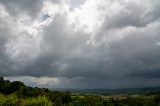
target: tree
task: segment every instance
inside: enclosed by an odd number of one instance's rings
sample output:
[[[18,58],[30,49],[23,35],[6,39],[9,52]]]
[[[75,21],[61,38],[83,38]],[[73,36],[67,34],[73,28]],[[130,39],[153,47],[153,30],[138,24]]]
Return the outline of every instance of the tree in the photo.
[[[63,104],[68,104],[72,101],[71,94],[69,91],[67,91],[62,95],[61,100]]]
[[[23,83],[19,81],[15,81],[11,83],[12,90],[13,92],[18,91],[21,87],[25,87],[24,83]]]
[[[4,81],[3,77],[0,77],[0,81]]]

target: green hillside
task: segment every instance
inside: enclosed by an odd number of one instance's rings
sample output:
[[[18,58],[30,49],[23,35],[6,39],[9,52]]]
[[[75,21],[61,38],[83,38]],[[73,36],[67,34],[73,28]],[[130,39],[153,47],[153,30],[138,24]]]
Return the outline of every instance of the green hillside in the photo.
[[[45,88],[31,87],[27,86],[21,82],[19,81],[17,81],[11,82],[2,78],[0,78],[0,106],[160,106],[160,96],[158,92],[157,95],[154,91],[153,95],[151,92],[147,94],[145,93],[138,94],[118,95],[94,95],[86,94],[74,93],[67,91],[51,91]]]

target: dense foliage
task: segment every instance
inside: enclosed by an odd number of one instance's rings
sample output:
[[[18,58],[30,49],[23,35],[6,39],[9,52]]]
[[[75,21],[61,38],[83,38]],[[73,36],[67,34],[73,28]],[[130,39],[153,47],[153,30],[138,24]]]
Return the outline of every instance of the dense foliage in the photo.
[[[2,78],[0,78],[0,106],[160,106],[160,95],[154,93],[153,95],[150,93],[149,93],[145,95],[133,96],[134,94],[133,95],[121,96],[107,96],[87,95],[81,94],[83,95],[77,94],[71,94],[71,93],[67,91],[68,92],[51,91],[45,88],[41,88],[35,87],[36,88],[26,86],[21,82],[17,81],[11,82]]]

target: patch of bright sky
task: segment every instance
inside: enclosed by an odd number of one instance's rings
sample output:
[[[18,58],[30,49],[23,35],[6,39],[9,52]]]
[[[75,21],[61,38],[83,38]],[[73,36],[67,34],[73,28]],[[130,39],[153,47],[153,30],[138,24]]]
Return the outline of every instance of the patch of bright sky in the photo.
[[[158,46],[160,46],[160,41],[157,41],[156,44]]]
[[[45,84],[50,85],[55,85],[59,83],[59,82],[58,78],[50,77],[38,77],[24,76],[20,76],[18,77],[5,77],[5,79],[9,79],[11,81],[21,81],[28,85],[30,85],[30,83],[35,83],[39,85],[47,85]]]
[[[8,14],[8,13],[4,11],[5,9],[3,8],[5,7],[0,4],[0,17],[3,18],[9,15]]]
[[[87,0],[85,3],[78,8],[75,8],[74,11],[68,11],[69,16],[68,14],[69,23],[71,24],[75,24],[77,30],[78,29],[84,27],[85,27],[85,31],[90,33],[92,32],[100,26],[102,22],[104,17],[100,17],[100,12],[97,10],[99,2],[98,0],[95,1],[91,0]]]
[[[58,4],[51,3],[50,1],[44,1],[43,6],[43,8],[41,12],[42,16],[41,15],[42,20],[46,14],[47,15],[50,17],[51,21],[48,22],[49,25],[49,22],[54,21],[54,17],[57,13],[59,14],[63,14],[65,13],[67,17],[67,21],[69,25],[74,25],[73,31],[74,30],[78,30],[83,28],[86,32],[93,33],[101,26],[105,18],[105,14],[109,14],[110,11],[109,10],[113,11],[113,9],[117,8],[117,5],[119,4],[113,3],[115,4],[110,4],[110,1],[100,0],[102,1],[94,0],[96,1],[91,0],[87,0],[79,6],[78,5],[79,2],[75,0],[71,0],[71,1],[64,0],[62,3]],[[44,20],[40,22],[40,23],[44,23]],[[70,9],[70,8],[75,8],[71,10]],[[105,5],[107,4],[108,6]],[[75,7],[78,6],[77,8]],[[107,13],[106,11],[107,9]],[[109,7],[111,8],[108,8]]]

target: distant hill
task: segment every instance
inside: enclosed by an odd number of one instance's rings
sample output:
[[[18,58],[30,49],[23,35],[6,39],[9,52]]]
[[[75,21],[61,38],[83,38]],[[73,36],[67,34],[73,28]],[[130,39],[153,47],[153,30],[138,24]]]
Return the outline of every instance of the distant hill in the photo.
[[[55,91],[53,90],[65,91],[69,91],[75,93],[91,94],[105,94],[103,95],[109,94],[107,95],[114,94],[123,94],[138,93],[154,93],[154,91],[157,95],[158,91],[160,94],[160,87],[147,87],[143,88],[129,88],[115,89],[64,89],[60,88],[54,89],[56,88],[49,89],[51,90]]]

